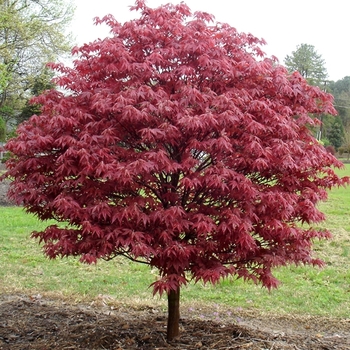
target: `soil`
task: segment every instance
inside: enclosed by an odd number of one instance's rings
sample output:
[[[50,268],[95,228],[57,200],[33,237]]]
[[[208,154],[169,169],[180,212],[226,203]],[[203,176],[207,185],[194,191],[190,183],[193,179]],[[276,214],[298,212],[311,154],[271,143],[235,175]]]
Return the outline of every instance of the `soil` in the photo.
[[[166,343],[166,326],[167,316],[163,311],[147,306],[135,308],[131,306],[110,306],[105,302],[86,304],[75,304],[59,299],[51,299],[40,296],[2,295],[0,299],[0,350],[32,350],[65,349],[108,350],[141,349],[145,350],[180,349],[208,349],[225,350],[229,349],[272,350],[286,349],[301,350],[350,350],[350,319],[336,319],[317,317],[259,315],[255,312],[239,311],[239,321],[234,322],[223,319],[219,321],[208,319],[205,315],[213,312],[202,308],[199,314],[183,315],[180,326],[181,336],[170,343]]]
[[[338,319],[310,316],[280,315],[260,314],[253,310],[221,310],[220,315],[230,315],[230,317],[220,317],[213,320],[213,310],[203,305],[195,310],[201,311],[183,313],[180,326],[180,337],[170,343],[166,343],[166,328],[167,316],[162,310],[148,306],[136,307],[115,304],[111,306],[104,298],[90,304],[77,304],[58,298],[43,297],[39,296],[13,295],[0,295],[0,350],[46,350],[50,349],[63,350],[83,349],[88,350],[128,350],[139,349],[148,350],[177,349],[197,349],[234,350],[238,349],[259,350],[350,350],[350,319]],[[6,197],[8,184],[0,181],[0,205],[12,205]]]

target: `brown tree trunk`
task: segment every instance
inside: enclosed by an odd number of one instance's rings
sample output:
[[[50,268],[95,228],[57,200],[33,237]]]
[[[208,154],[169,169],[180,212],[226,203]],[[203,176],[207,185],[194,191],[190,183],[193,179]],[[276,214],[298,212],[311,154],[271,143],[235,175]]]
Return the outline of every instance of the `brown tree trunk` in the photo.
[[[167,335],[167,341],[171,341],[176,337],[179,335],[179,325],[180,313],[179,309],[180,301],[180,288],[176,289],[178,290],[171,290],[168,294],[168,314]]]

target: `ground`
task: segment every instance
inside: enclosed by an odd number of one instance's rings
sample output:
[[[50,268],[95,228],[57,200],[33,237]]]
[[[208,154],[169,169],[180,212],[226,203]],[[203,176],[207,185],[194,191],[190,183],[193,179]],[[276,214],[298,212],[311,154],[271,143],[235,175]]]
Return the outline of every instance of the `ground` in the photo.
[[[262,314],[252,310],[230,310],[226,308],[219,310],[220,319],[213,319],[213,310],[207,305],[196,305],[195,312],[182,312],[180,337],[170,344],[165,341],[167,313],[156,307],[127,305],[109,302],[108,298],[102,297],[89,304],[71,302],[60,298],[52,298],[39,295],[13,295],[0,295],[0,350],[64,350],[84,349],[89,350],[126,350],[141,349],[145,350],[180,349],[199,349],[232,350],[236,349],[261,350],[284,350],[288,349],[299,350],[350,350],[350,319],[336,319],[312,316],[280,315]],[[10,205],[5,197],[7,185],[0,182],[0,205]],[[226,318],[221,315],[231,315]]]
[[[0,350],[10,350],[84,349],[89,350],[160,349],[233,349],[268,350],[276,349],[316,350],[325,349],[350,350],[350,320],[337,320],[318,317],[264,316],[254,312],[240,311],[239,321],[232,323],[224,319],[218,322],[206,318],[206,312],[211,313],[203,308],[200,315],[183,315],[181,321],[181,336],[172,343],[167,343],[165,339],[166,313],[148,306],[135,308],[131,306],[111,306],[101,299],[101,303],[83,304],[73,304],[63,300],[45,298],[39,295],[32,296],[16,295],[1,295],[0,300]]]

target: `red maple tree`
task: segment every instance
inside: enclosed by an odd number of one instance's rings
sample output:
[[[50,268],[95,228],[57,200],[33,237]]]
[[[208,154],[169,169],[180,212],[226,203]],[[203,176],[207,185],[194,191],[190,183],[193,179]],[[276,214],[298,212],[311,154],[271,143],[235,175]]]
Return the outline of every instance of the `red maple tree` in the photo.
[[[215,23],[212,16],[201,12],[192,13],[185,4],[161,6],[155,9],[147,7],[143,0],[137,0],[133,9],[141,12],[140,18],[121,24],[110,15],[96,21],[110,26],[112,36],[72,49],[76,58],[73,69],[57,64],[50,64],[59,74],[56,83],[61,90],[51,90],[33,100],[42,106],[42,112],[18,127],[18,136],[8,142],[6,148],[14,155],[7,163],[6,177],[13,179],[9,193],[12,199],[22,204],[27,212],[36,214],[40,220],[54,219],[67,225],[53,225],[31,235],[40,240],[48,257],[80,256],[81,262],[94,263],[99,259],[110,259],[122,255],[136,262],[146,263],[159,271],[159,278],[153,285],[154,293],[167,293],[169,308],[167,338],[171,341],[179,333],[179,302],[180,288],[191,280],[215,283],[228,276],[252,280],[269,288],[276,287],[278,282],[271,272],[273,268],[291,263],[322,264],[312,254],[312,239],[328,237],[330,233],[299,225],[317,223],[325,218],[315,205],[327,197],[327,190],[348,182],[347,178],[340,179],[331,168],[342,165],[315,140],[309,129],[318,122],[314,116],[320,113],[336,114],[332,104],[332,96],[308,84],[298,73],[290,74],[274,59],[266,58],[260,47],[264,42],[249,34],[240,33],[227,24]]]

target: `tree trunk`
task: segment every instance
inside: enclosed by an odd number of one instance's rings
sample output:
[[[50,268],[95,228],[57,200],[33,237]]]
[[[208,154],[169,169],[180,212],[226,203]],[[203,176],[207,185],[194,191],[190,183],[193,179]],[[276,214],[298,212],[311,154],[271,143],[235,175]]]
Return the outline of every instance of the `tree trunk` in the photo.
[[[180,301],[180,288],[177,288],[177,290],[171,290],[168,295],[168,314],[167,335],[167,341],[171,341],[176,337],[179,335],[179,325],[180,313],[179,309]]]

